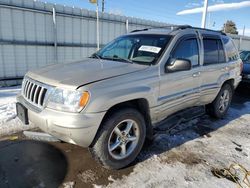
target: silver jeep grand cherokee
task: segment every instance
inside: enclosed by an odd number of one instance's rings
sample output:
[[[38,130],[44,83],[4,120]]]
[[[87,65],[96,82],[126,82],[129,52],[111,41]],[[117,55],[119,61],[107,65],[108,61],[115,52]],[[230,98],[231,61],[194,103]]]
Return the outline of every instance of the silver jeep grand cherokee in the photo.
[[[234,90],[241,80],[242,62],[231,38],[220,32],[186,26],[173,26],[169,28],[149,29],[138,30],[117,38],[87,59],[75,62],[51,65],[37,70],[28,72],[23,80],[22,91],[17,98],[17,110],[18,116],[25,124],[32,123],[36,124],[44,131],[66,142],[89,148],[97,160],[107,168],[118,169],[126,166],[135,160],[142,147],[146,137],[150,137],[155,125],[175,112],[191,107],[205,105],[208,113],[215,117],[220,118],[225,115],[229,107]]]

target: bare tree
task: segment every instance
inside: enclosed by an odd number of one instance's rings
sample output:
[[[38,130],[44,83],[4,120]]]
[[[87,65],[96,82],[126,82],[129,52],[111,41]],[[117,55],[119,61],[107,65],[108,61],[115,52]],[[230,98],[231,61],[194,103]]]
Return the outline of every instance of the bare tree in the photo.
[[[235,23],[231,20],[227,20],[227,21],[223,26],[222,31],[226,33],[234,34],[238,34],[237,28]]]

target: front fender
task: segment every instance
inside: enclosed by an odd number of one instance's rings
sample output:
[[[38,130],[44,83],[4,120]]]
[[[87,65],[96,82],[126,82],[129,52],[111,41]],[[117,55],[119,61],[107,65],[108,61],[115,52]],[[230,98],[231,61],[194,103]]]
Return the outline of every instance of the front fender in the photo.
[[[120,103],[136,99],[140,99],[143,98],[147,100],[149,104],[149,106],[156,101],[157,98],[156,91],[153,91],[150,87],[144,86],[140,86],[142,87],[135,87],[127,89],[120,89],[116,91],[113,90],[98,92],[102,94],[96,95],[92,95],[91,98],[90,102],[87,107],[85,111],[89,113],[93,113],[106,111],[112,107],[113,106]]]

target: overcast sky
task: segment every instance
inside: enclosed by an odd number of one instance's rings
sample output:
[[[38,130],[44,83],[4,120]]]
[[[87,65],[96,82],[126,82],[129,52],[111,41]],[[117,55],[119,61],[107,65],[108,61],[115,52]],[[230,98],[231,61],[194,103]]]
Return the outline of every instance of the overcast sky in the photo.
[[[136,0],[105,0],[105,11],[111,13],[137,17],[142,18],[169,23],[176,24],[187,24],[200,27],[201,25],[201,15],[202,17],[201,8],[203,5],[203,0]],[[250,36],[250,0],[246,1],[242,0],[208,0],[209,4],[209,12],[207,20],[207,27],[211,29],[221,29],[226,20],[231,20],[235,22],[239,31],[242,35],[242,30],[245,24],[246,30],[246,34]],[[43,1],[66,5],[95,10],[95,5],[90,4],[88,0],[38,0]]]

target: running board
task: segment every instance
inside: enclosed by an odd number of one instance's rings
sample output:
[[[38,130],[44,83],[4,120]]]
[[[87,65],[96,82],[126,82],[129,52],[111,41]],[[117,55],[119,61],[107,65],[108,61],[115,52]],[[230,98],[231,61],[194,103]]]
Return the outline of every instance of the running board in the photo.
[[[171,130],[177,126],[182,123],[187,122],[191,120],[199,117],[205,114],[205,107],[203,106],[199,107],[195,107],[186,109],[178,112],[168,117],[162,121],[154,125],[154,130],[157,132],[163,132],[161,131],[167,132]]]

